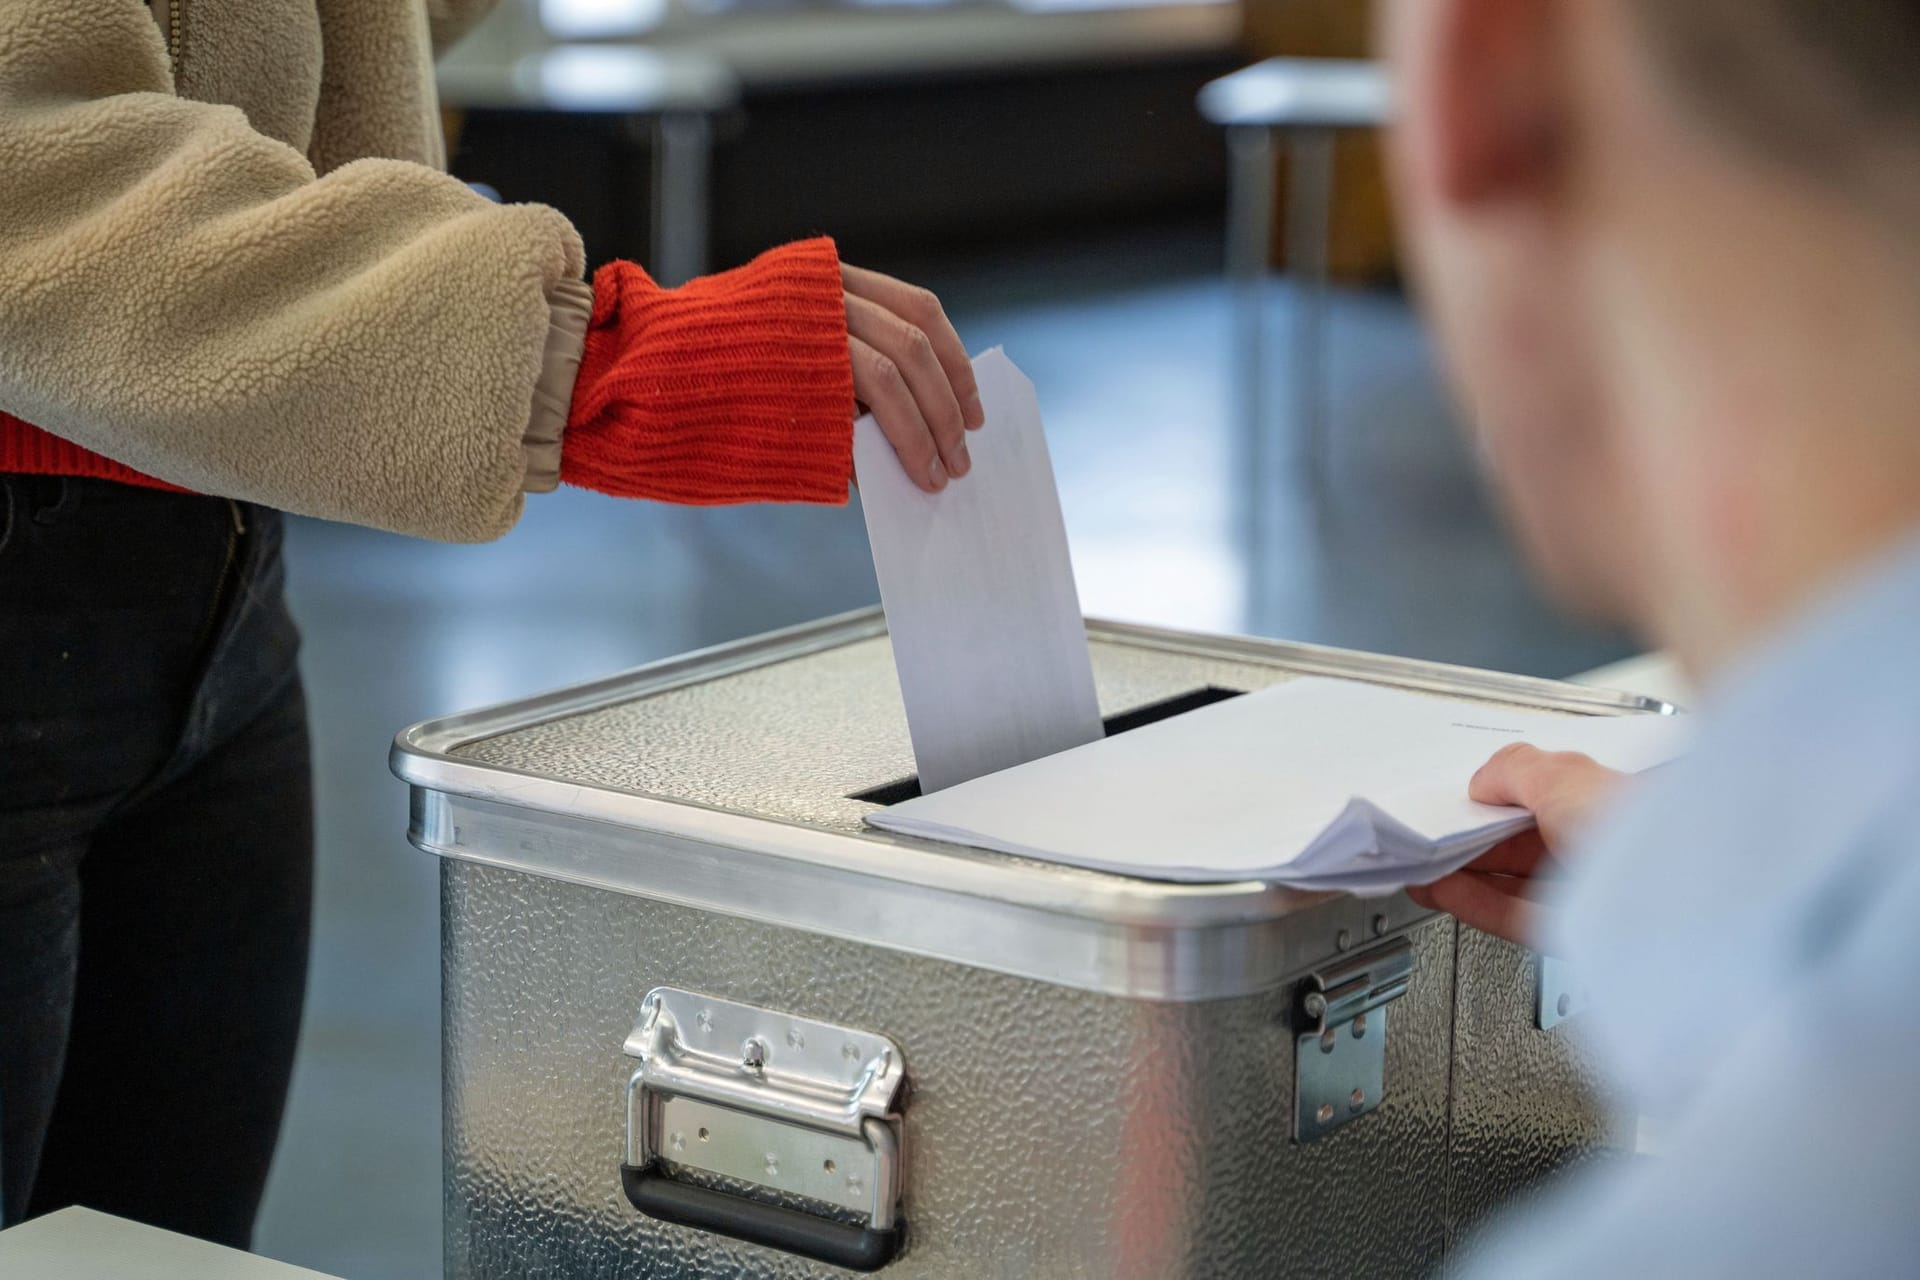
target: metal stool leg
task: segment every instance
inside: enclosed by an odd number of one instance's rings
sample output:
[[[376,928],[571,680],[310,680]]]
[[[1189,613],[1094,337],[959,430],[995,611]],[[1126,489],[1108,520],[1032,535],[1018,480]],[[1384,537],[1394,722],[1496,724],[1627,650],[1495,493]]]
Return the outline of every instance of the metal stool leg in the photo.
[[[1289,150],[1289,195],[1287,217],[1287,253],[1289,272],[1295,289],[1292,364],[1293,390],[1293,427],[1315,495],[1323,495],[1327,477],[1328,432],[1326,420],[1326,334],[1328,303],[1330,212],[1333,177],[1333,132],[1323,128],[1303,128],[1292,131]]]
[[[710,119],[705,113],[665,112],[653,124],[653,261],[648,264],[651,273],[662,285],[676,286],[703,273],[707,268],[709,179],[712,132]]]
[[[1269,264],[1273,225],[1273,134],[1266,126],[1232,126],[1228,130],[1230,184],[1227,239],[1228,273],[1233,284],[1235,319],[1235,367],[1241,482],[1238,487],[1241,509],[1237,514],[1240,532],[1251,556],[1259,557],[1265,534],[1263,513],[1267,507],[1272,466],[1266,390],[1266,308],[1270,279]]]

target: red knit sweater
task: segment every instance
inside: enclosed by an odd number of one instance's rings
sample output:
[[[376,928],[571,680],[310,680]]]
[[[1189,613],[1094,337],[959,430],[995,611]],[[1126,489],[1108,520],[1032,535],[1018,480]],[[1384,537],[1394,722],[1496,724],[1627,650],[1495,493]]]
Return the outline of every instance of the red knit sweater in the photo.
[[[831,240],[815,239],[777,248],[743,267],[666,291],[631,262],[610,262],[594,275],[594,308],[562,442],[562,480],[615,495],[691,504],[761,501],[845,502],[851,473],[852,378],[837,253]],[[0,411],[0,472],[82,476],[175,491],[181,490]]]

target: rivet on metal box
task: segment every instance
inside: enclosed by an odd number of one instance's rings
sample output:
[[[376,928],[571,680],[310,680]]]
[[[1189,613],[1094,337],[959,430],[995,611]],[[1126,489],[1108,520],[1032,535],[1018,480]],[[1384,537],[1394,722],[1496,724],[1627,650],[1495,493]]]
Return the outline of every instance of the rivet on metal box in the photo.
[[[884,835],[862,826],[863,813],[918,789],[883,619],[872,610],[694,654],[538,698],[426,723],[399,736],[392,766],[412,788],[411,840],[442,860],[446,1274],[460,1277],[713,1275],[796,1278],[881,1270],[898,1277],[1175,1277],[1426,1274],[1447,1256],[1462,1229],[1512,1191],[1564,1162],[1624,1143],[1559,1020],[1576,1011],[1565,974],[1544,997],[1532,956],[1396,899],[1365,901],[1254,884],[1182,885],[1140,881]],[[1571,685],[1314,647],[1089,623],[1094,670],[1110,733],[1304,674],[1344,676],[1460,699],[1587,714],[1668,712],[1664,704]]]

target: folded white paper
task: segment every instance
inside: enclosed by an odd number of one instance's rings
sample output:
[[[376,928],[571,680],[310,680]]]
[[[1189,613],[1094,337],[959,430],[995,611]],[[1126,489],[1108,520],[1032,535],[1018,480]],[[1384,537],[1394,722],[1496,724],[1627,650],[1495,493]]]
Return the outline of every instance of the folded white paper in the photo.
[[[916,487],[871,415],[855,423],[854,446],[856,472],[922,790],[927,793],[1099,739],[1103,731],[1061,512],[1034,387],[997,347],[974,360],[986,424],[967,437],[973,468],[937,495]]]
[[[1684,716],[1565,716],[1492,706],[1344,680],[1301,678],[867,814],[867,823],[891,831],[1144,878],[1191,882],[1258,880],[1378,896],[1437,879],[1533,824],[1525,811],[1477,804],[1466,797],[1469,779],[1503,744],[1525,741],[1548,751],[1580,751],[1615,769],[1634,773],[1677,756],[1688,728]]]

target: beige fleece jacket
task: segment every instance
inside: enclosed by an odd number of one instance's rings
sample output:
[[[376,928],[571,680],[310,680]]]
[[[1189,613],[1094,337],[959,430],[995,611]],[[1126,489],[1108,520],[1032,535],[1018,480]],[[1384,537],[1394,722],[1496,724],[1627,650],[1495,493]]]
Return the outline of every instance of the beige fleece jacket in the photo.
[[[154,0],[152,13],[142,0],[0,0],[0,411],[177,486],[448,541],[495,538],[516,521],[526,489],[552,488],[558,477],[559,441],[591,306],[579,236],[552,208],[494,205],[446,174],[431,74],[433,49],[474,21],[491,0]]]

